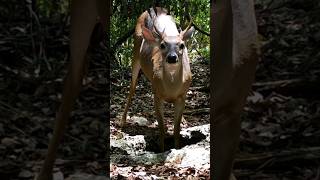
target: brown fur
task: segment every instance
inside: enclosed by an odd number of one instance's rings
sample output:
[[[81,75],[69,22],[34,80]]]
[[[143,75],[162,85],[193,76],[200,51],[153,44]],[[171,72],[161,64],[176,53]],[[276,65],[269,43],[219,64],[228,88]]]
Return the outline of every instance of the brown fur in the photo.
[[[236,180],[232,173],[233,162],[239,141],[240,131],[240,116],[247,96],[250,90],[254,77],[258,56],[257,28],[256,24],[253,4],[253,0],[244,0],[240,1],[234,0],[226,0],[224,1],[216,1],[213,17],[215,18],[213,27],[216,27],[214,33],[212,41],[214,46],[212,50],[214,55],[213,74],[213,97],[211,101],[213,104],[212,128],[213,132],[212,137],[213,148],[212,157],[213,166],[212,177],[213,180]]]

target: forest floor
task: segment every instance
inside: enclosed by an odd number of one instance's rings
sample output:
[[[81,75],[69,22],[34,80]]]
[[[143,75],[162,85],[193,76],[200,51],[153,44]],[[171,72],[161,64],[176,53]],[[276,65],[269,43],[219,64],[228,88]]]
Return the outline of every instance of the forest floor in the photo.
[[[315,180],[320,179],[320,117],[319,58],[320,30],[319,11],[315,7],[297,3],[279,3],[272,6],[257,5],[257,17],[260,36],[262,43],[262,57],[257,69],[256,79],[242,118],[240,147],[235,163],[235,175],[241,180]],[[66,39],[51,37],[47,39],[47,57],[57,57],[45,59],[51,66],[35,66],[31,62],[32,57],[30,44],[26,43],[29,36],[23,29],[28,22],[13,24],[1,24],[0,73],[0,179],[24,180],[33,179],[34,173],[38,171],[43,159],[48,143],[48,137],[52,136],[53,121],[61,96],[62,79],[65,74],[64,66],[67,52]],[[105,175],[105,168],[107,164],[105,153],[107,133],[105,129],[108,114],[105,108],[108,97],[108,89],[106,89],[106,64],[98,54],[91,63],[87,81],[76,104],[70,120],[69,126],[58,153],[55,171],[57,177],[63,173],[65,177],[70,175],[83,173],[101,175]],[[187,96],[185,121],[181,127],[185,128],[209,123],[209,65],[206,60],[198,60],[192,65],[193,77],[192,86]],[[119,128],[115,123],[122,113],[129,87],[130,79],[130,68],[122,68],[112,71],[110,95],[111,99],[110,110],[111,128]],[[139,79],[135,98],[130,108],[130,116],[141,116],[154,121],[152,97],[148,81],[142,75]],[[196,171],[189,169],[183,171],[172,169],[165,171],[159,164],[155,168],[158,173],[188,173],[194,176]],[[136,166],[133,170],[152,170],[152,166],[148,167]],[[170,112],[167,117],[168,129],[172,128],[172,120]],[[198,176],[207,177],[207,171],[202,171]],[[166,109],[173,110],[170,105],[166,103]]]
[[[121,133],[121,139],[132,139],[136,135],[145,134],[145,140],[154,136],[158,138],[152,138],[151,143],[153,147],[145,147],[155,153],[159,153],[158,136],[158,132],[156,123],[156,119],[154,114],[153,97],[151,85],[144,75],[141,75],[138,81],[136,92],[129,110],[127,122],[127,126],[123,131],[119,130],[119,124],[127,98],[129,90],[129,85],[130,76],[125,77],[127,80],[122,79],[126,73],[120,73],[116,70],[117,76],[112,73],[111,98],[111,136],[117,138],[118,140]],[[186,103],[184,114],[185,121],[181,122],[181,128],[184,129],[191,127],[200,126],[205,124],[209,125],[210,121],[209,116],[210,111],[209,102],[209,81],[210,73],[208,61],[209,60],[200,58],[191,63],[191,69],[193,76],[192,84],[187,94]],[[129,157],[112,165],[112,176],[116,179],[120,179],[124,177],[139,178],[145,178],[149,179],[153,176],[157,176],[166,179],[174,174],[178,174],[182,177],[186,177],[191,175],[205,179],[209,177],[209,171],[208,167],[198,169],[193,167],[179,168],[174,166],[174,163],[169,163],[171,166],[163,161],[156,161],[158,164],[146,165],[140,164],[128,165],[133,163],[128,161]],[[172,137],[173,133],[173,104],[169,103],[165,103],[164,106],[166,126]],[[132,119],[143,117],[149,121],[147,124],[149,128],[135,125]],[[168,146],[173,148],[173,138],[168,137],[167,137],[165,141],[166,150],[169,150]],[[115,153],[121,149],[125,152],[124,148],[118,148],[115,150],[111,150],[111,153]],[[125,132],[132,136],[122,135]],[[205,147],[209,149],[209,143]],[[189,149],[196,148],[188,146]],[[124,84],[126,88],[122,88]],[[144,152],[142,153],[146,154],[149,152]],[[193,153],[200,153],[199,151]],[[122,154],[129,154],[127,152]]]

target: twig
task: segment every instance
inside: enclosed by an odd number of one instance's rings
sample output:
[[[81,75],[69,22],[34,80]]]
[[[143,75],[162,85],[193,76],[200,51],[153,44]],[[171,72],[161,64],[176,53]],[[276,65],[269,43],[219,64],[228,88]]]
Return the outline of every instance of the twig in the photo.
[[[192,115],[199,114],[205,114],[210,113],[210,108],[200,108],[202,109],[197,109],[186,111],[183,113],[186,114]]]
[[[18,110],[17,110],[8,104],[4,102],[0,101],[0,105],[2,105],[2,109],[3,109],[16,114],[19,114]]]
[[[189,90],[196,91],[209,91],[210,89],[210,87],[208,86],[192,86],[194,87],[190,87]]]
[[[201,114],[205,114],[210,113],[210,108],[200,108],[202,109],[197,109],[185,111],[184,110],[183,114],[192,115]],[[165,111],[165,114],[171,114],[175,112],[172,111]]]
[[[302,79],[290,79],[288,80],[281,80],[277,81],[261,82],[257,82],[253,84],[253,86],[259,88],[257,87],[272,86],[285,86],[289,84],[301,82],[305,81]]]
[[[210,34],[199,28],[196,24],[192,23],[192,24],[196,30],[203,34],[207,36],[210,36]]]

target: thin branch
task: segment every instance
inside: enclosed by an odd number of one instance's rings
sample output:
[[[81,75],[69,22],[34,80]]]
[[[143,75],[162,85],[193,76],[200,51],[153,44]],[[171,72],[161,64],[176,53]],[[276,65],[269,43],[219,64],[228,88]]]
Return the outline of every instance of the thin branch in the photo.
[[[210,36],[210,34],[201,29],[196,25],[193,23],[192,24],[196,30],[203,34],[207,36]]]

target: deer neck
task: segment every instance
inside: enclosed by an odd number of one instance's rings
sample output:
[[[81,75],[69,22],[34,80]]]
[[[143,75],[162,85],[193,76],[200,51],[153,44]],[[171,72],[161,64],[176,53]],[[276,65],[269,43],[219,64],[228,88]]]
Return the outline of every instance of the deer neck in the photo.
[[[182,74],[183,76],[183,66],[182,62],[174,64],[169,64],[165,63],[163,67],[163,73],[164,83],[175,84],[179,82],[183,79]]]

